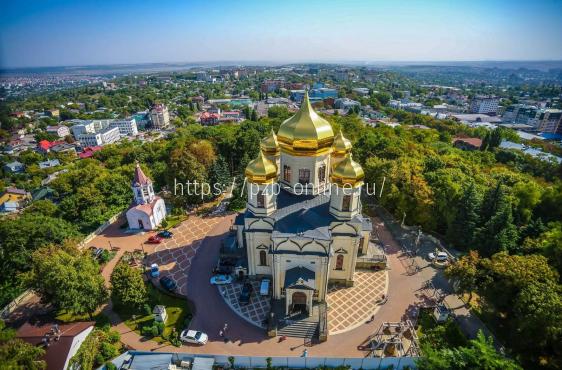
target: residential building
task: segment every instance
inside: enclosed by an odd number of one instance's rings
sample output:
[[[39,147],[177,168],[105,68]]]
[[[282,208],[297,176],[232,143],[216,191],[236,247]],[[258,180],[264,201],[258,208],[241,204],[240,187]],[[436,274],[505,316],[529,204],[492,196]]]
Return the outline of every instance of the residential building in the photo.
[[[135,118],[128,118],[126,119],[120,119],[114,120],[110,123],[110,127],[117,127],[121,136],[134,136],[138,135],[138,130]]]
[[[476,96],[471,100],[469,109],[469,113],[483,114],[487,114],[493,116],[497,114],[499,103],[499,98],[494,96]]]
[[[334,101],[334,107],[337,109],[341,109],[348,110],[353,107],[362,105],[360,103],[351,99],[347,98],[339,98]]]
[[[52,148],[53,147],[62,143],[64,143],[64,141],[55,141],[51,142],[47,140],[42,140],[38,143],[37,148],[37,149],[39,152],[46,153],[50,152]]]
[[[502,116],[502,121],[505,123],[520,124],[529,125],[537,127],[539,122],[540,111],[537,107],[521,104],[507,106]]]
[[[84,159],[92,157],[94,154],[96,152],[103,149],[101,146],[94,146],[92,147],[86,147],[82,149],[84,150],[80,153],[78,155],[80,159]]]
[[[16,331],[16,337],[35,346],[42,346],[45,352],[41,359],[46,362],[47,370],[67,370],[69,367],[69,361],[76,353],[89,334],[93,331],[95,322],[76,322],[68,324],[58,324],[54,323],[44,324],[34,324],[26,323]]]
[[[76,154],[76,149],[74,144],[67,143],[65,142],[61,142],[63,143],[58,143],[50,147],[50,151],[56,153],[60,153],[64,152]]]
[[[562,134],[562,110],[554,109],[547,109],[539,115],[539,121],[539,128],[538,126],[539,131],[546,133],[557,134]]]
[[[457,138],[453,138],[453,146],[463,150],[479,150],[482,145],[482,139],[475,137],[465,137],[467,138],[455,137]]]
[[[18,210],[24,207],[31,199],[31,194],[24,189],[20,189],[13,187],[8,187],[0,196],[0,205],[4,212],[10,212]]]
[[[200,115],[199,119],[201,124],[204,125],[215,125],[219,123],[219,118],[220,120],[219,114],[215,113],[207,112],[202,112]]]
[[[155,104],[150,110],[150,118],[153,128],[158,129],[163,129],[169,126],[170,120],[168,109],[164,104]]]
[[[57,125],[55,126],[49,126],[46,128],[46,132],[50,134],[56,135],[60,138],[63,138],[69,135],[70,135],[70,131],[67,126],[61,125]]]
[[[60,116],[60,112],[59,109],[50,109],[45,111],[44,114],[49,117],[58,118]]]
[[[20,173],[24,172],[25,168],[25,165],[22,163],[18,161],[14,161],[4,165],[4,170],[11,173]]]
[[[132,205],[126,213],[129,229],[153,230],[160,226],[166,215],[166,207],[163,199],[155,195],[152,182],[144,173],[141,168],[139,163],[137,162],[131,187],[133,192],[134,198]]]
[[[79,135],[77,139],[80,143],[82,147],[88,147],[101,146],[114,143],[119,141],[121,137],[118,127],[106,127],[97,132],[93,133],[86,133]]]
[[[266,80],[262,82],[260,89],[262,93],[270,93],[275,91],[285,86],[285,80],[283,79],[274,79],[270,80]]]
[[[369,95],[370,90],[367,88],[361,87],[357,87],[359,88],[354,88],[351,90],[361,96],[364,96]]]
[[[50,160],[39,162],[38,165],[40,169],[45,169],[55,167],[60,165],[60,161],[57,159],[50,159]]]

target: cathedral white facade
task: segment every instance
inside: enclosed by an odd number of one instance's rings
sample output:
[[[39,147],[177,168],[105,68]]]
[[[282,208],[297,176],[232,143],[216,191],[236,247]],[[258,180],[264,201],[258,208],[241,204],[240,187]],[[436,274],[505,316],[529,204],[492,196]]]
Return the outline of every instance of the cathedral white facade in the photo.
[[[152,182],[143,172],[137,161],[133,180],[131,185],[134,196],[133,202],[126,213],[129,229],[152,230],[158,228],[166,216],[166,207],[163,199],[155,195]]]
[[[281,125],[277,135],[273,132],[262,141],[258,158],[249,163],[246,170],[248,202],[246,211],[235,223],[238,245],[246,248],[248,274],[253,277],[271,277],[273,298],[284,305],[284,313],[288,315],[295,312],[311,314],[316,303],[325,302],[329,283],[353,286],[357,257],[367,253],[372,226],[369,219],[362,216],[360,196],[364,173],[360,165],[351,159],[351,143],[340,133],[335,135],[330,124],[313,110],[306,94],[299,111]]]

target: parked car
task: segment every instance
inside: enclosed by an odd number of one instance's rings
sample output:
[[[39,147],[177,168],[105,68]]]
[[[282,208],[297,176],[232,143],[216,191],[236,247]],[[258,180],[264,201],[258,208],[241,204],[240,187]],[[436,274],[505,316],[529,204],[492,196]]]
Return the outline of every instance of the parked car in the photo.
[[[222,275],[216,275],[212,277],[211,276],[210,282],[211,284],[216,285],[221,285],[228,284],[232,283],[232,276],[228,275],[224,275],[220,274]]]
[[[247,282],[243,286],[239,299],[240,304],[246,305],[250,303],[253,290],[253,287],[251,283]]]
[[[159,281],[161,286],[165,289],[169,291],[174,291],[176,288],[177,290],[177,283],[171,278],[167,276],[165,276],[159,279]]]
[[[446,252],[438,252],[437,256],[432,252],[428,254],[429,259],[432,261],[437,260],[435,261],[442,262],[446,261],[448,260],[448,256]]]
[[[147,243],[152,244],[160,244],[163,240],[163,238],[157,235],[153,235],[148,238]]]
[[[181,341],[194,344],[198,344],[203,345],[207,343],[208,341],[208,335],[200,331],[192,330],[186,330],[188,329],[181,331],[180,337]]]
[[[173,233],[167,230],[165,230],[160,232],[156,235],[162,238],[172,238],[173,234]]]
[[[153,263],[150,268],[150,276],[154,278],[159,277],[160,273],[159,270],[159,266],[155,263]]]
[[[260,295],[264,296],[268,296],[269,294],[270,283],[270,279],[265,279],[265,278],[261,280],[260,289]]]

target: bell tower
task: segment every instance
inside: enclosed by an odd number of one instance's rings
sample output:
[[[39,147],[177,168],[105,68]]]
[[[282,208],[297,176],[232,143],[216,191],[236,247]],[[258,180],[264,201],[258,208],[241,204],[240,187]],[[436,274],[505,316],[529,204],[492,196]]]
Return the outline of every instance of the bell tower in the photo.
[[[141,168],[139,163],[137,161],[136,166],[134,174],[134,178],[131,185],[134,195],[134,202],[138,205],[150,203],[154,200],[155,194],[153,188],[152,182],[144,173]]]

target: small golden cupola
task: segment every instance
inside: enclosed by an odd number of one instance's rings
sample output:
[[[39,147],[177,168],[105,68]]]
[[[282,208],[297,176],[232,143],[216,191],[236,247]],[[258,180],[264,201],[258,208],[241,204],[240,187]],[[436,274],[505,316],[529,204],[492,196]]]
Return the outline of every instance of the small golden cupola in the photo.
[[[279,149],[279,144],[276,133],[272,129],[270,134],[264,138],[260,141],[260,147],[263,152],[267,155],[278,155],[280,150]]]
[[[308,92],[305,93],[301,106],[297,113],[282,123],[278,132],[278,139],[281,150],[293,155],[298,155],[303,156],[327,153],[330,152],[334,139],[334,133],[331,124],[326,120],[318,115],[313,109],[309,101]]]
[[[342,161],[347,155],[351,153],[352,146],[351,141],[344,137],[341,129],[336,136],[332,147],[333,149],[332,153],[331,166],[334,167]]]
[[[363,185],[364,173],[362,166],[358,163],[352,160],[352,155],[347,153],[347,156],[333,168],[331,175],[331,182],[341,187],[347,186],[356,187]]]
[[[256,184],[269,184],[273,183],[277,181],[277,167],[274,162],[268,159],[261,150],[257,158],[249,162],[245,170],[245,175],[249,182]]]

